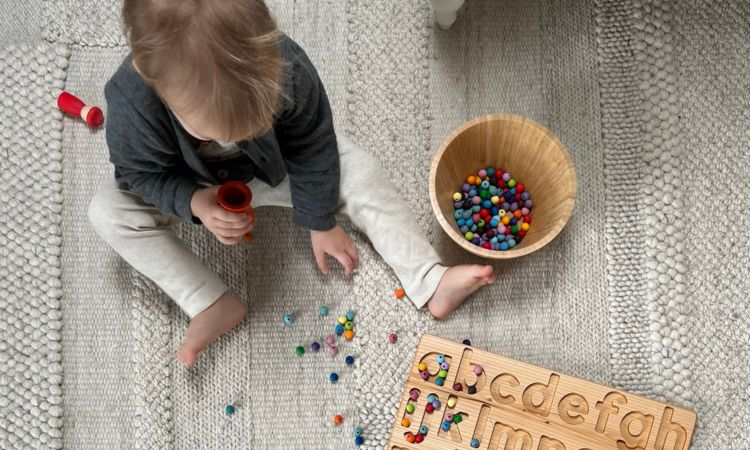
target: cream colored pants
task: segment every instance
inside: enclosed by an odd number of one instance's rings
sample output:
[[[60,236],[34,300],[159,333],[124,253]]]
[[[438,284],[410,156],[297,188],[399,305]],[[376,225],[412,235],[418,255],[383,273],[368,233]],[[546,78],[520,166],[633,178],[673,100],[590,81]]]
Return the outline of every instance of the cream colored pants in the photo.
[[[187,315],[192,318],[213,304],[228,288],[224,281],[206,267],[176,234],[171,227],[182,220],[178,216],[162,213],[155,207],[146,203],[137,195],[118,188],[117,183],[113,180],[105,184],[94,197],[89,205],[88,218],[99,236],[139,272],[150,279],[172,298]],[[447,268],[441,265],[440,258],[420,231],[409,207],[387,180],[378,160],[347,139],[338,137],[341,166],[340,198],[337,213],[345,215],[367,235],[376,250],[393,269],[410,299],[419,309],[430,299]],[[253,192],[253,207],[272,206],[292,207],[288,178],[274,189],[254,178],[248,184]]]

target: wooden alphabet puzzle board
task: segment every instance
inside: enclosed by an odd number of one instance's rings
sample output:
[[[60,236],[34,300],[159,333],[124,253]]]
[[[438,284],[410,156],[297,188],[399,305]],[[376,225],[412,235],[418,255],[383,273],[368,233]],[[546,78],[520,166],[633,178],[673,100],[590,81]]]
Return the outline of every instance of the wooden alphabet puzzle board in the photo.
[[[497,355],[430,335],[423,335],[418,346],[403,393],[387,450],[426,449],[450,450],[479,448],[493,450],[628,450],[688,450],[697,417],[694,412]],[[421,363],[426,365],[426,371],[419,371]],[[420,426],[426,432],[420,439]],[[439,361],[445,363],[441,369]]]

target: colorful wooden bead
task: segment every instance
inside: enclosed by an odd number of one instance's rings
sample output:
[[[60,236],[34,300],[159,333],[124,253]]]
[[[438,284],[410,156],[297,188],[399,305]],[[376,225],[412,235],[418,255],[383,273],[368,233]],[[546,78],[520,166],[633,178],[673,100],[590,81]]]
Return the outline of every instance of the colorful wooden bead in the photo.
[[[347,320],[346,316],[342,315],[338,317],[337,322],[342,325],[344,325],[347,321]]]
[[[438,355],[436,358],[436,362],[439,364],[443,364],[441,363],[445,362],[445,356],[443,355]]]
[[[234,406],[230,404],[225,407],[225,412],[227,415],[231,415],[234,414],[235,410],[235,408]]]
[[[441,402],[437,399],[435,399],[431,404],[435,410],[439,410],[441,406]]]
[[[318,352],[320,349],[320,344],[317,342],[313,342],[310,347],[311,351],[316,352]]]
[[[443,377],[439,377],[435,379],[435,383],[436,385],[441,386],[444,384],[445,378]]]
[[[333,417],[333,421],[335,425],[340,425],[343,423],[344,419],[345,418],[341,415],[336,415]]]
[[[334,330],[336,335],[342,335],[344,331],[344,328],[342,324],[336,324]]]
[[[468,394],[472,395],[475,394],[476,394],[477,390],[476,386],[469,386],[467,390]]]
[[[351,330],[355,327],[354,326],[353,322],[349,321],[347,321],[344,325],[345,330]]]
[[[290,314],[285,314],[283,317],[283,323],[287,326],[289,326],[293,324],[294,320],[293,316]]]
[[[428,432],[428,430],[427,426],[422,425],[419,429],[419,433],[424,436],[426,436]]]
[[[443,370],[448,370],[450,368],[450,364],[446,361],[444,361],[441,365],[440,363],[440,368]]]
[[[419,443],[418,444],[424,441],[424,435],[420,434],[417,434],[415,437],[415,443]]]
[[[473,370],[476,375],[481,375],[483,371],[483,369],[481,366],[477,365],[476,364]]]
[[[331,383],[335,383],[338,381],[339,377],[337,373],[336,372],[332,372],[329,376],[329,380]]]
[[[416,437],[413,432],[408,432],[405,436],[406,441],[409,443],[415,443],[416,441]]]
[[[463,388],[461,383],[454,383],[453,388],[453,390],[460,392]]]
[[[396,333],[389,333],[388,336],[388,341],[393,344],[397,342],[398,337],[397,337]]]
[[[338,353],[339,351],[337,347],[335,346],[331,346],[328,348],[328,352],[331,357],[335,357]]]
[[[418,365],[418,369],[419,371],[423,371],[427,370],[427,364],[425,363],[419,363]]]
[[[360,446],[364,443],[364,439],[362,436],[358,436],[356,437],[354,442],[356,446]]]
[[[447,371],[442,369],[438,372],[437,376],[441,378],[446,378],[447,376]]]
[[[406,428],[410,427],[411,423],[410,419],[406,418],[405,418],[401,420],[401,425]]]
[[[405,409],[407,413],[411,414],[414,412],[415,408],[414,404],[412,403],[408,403]]]
[[[428,403],[425,408],[427,413],[433,413],[434,409],[434,405],[433,407],[432,403]]]
[[[319,314],[322,316],[327,316],[329,312],[329,311],[328,307],[324,306],[321,306],[319,309]]]
[[[345,330],[343,334],[345,339],[348,340],[352,340],[354,336],[354,331],[352,330]]]
[[[455,192],[452,197],[454,201],[460,201],[463,199],[463,195],[461,193],[457,192]]]
[[[444,421],[441,426],[442,430],[447,431],[449,431],[450,430],[451,422],[447,421]]]
[[[362,436],[363,432],[363,429],[360,427],[355,427],[353,431],[353,433],[355,437]]]
[[[326,344],[327,344],[330,346],[334,345],[336,342],[336,338],[332,335],[328,335],[325,339]]]
[[[453,414],[451,413],[446,413],[444,418],[446,419],[444,420],[451,422],[452,424]],[[449,407],[453,408],[451,407],[449,402]],[[454,404],[455,406],[455,401]]]
[[[425,370],[420,372],[420,377],[424,380],[428,380],[430,376],[429,372]]]
[[[471,346],[471,341],[469,339],[465,339],[462,341],[463,345]]]
[[[400,288],[396,290],[395,293],[396,298],[400,299],[404,297],[405,296],[405,292],[403,288]]]
[[[345,363],[350,366],[354,364],[355,360],[353,356],[350,355],[345,358]]]
[[[295,348],[295,352],[297,356],[302,356],[305,352],[305,351],[304,347],[300,346],[299,346]]]
[[[437,396],[434,394],[429,394],[427,397],[427,403],[431,403],[437,399]]]
[[[470,442],[470,446],[473,448],[477,448],[480,446],[480,442],[478,439],[474,438],[472,438]]]
[[[419,398],[420,394],[420,392],[416,389],[412,389],[410,392],[410,399],[415,401]]]
[[[455,424],[459,424],[462,420],[462,418],[461,414],[454,414],[453,421]]]
[[[454,408],[457,402],[457,398],[452,396],[453,397],[450,397],[447,403],[448,407],[450,408]]]

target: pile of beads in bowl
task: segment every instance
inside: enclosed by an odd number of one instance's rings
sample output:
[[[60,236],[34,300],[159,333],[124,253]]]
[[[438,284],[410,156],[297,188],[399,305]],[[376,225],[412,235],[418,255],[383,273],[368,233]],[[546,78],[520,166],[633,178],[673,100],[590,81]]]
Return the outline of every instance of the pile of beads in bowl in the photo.
[[[486,249],[505,251],[514,247],[520,243],[530,228],[533,200],[523,185],[517,182],[509,172],[489,167],[478,170],[477,175],[469,175],[459,191],[453,194],[454,206],[454,216],[461,232],[467,241]]]

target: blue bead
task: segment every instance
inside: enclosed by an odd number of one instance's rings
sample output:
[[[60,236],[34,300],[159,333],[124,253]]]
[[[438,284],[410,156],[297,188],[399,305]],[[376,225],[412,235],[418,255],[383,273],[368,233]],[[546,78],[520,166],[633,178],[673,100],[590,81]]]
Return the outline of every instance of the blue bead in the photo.
[[[235,407],[232,405],[227,405],[225,408],[225,413],[228,415],[232,415],[235,411]]]
[[[480,212],[482,208],[481,209],[481,205],[473,205],[472,208],[472,212],[475,213]]]
[[[516,194],[516,190],[517,189],[513,188],[508,191],[508,192],[512,194],[514,196]]]
[[[486,169],[487,173],[487,174],[489,177],[493,177],[495,174],[496,173],[494,168],[490,167]]]
[[[451,424],[450,422],[444,421],[441,427],[444,431],[449,431]]]
[[[363,431],[361,427],[355,427],[353,432],[355,437],[361,436],[363,433]]]
[[[528,200],[529,198],[529,193],[527,192],[523,192],[521,195],[521,199],[524,200]]]
[[[322,306],[319,308],[319,312],[321,316],[327,316],[329,312],[328,308],[326,306]]]
[[[419,431],[419,433],[423,435],[423,436],[427,435],[428,431],[428,429],[427,427],[423,425],[424,426],[420,426]]]
[[[431,403],[438,398],[437,397],[435,394],[429,394],[427,397],[427,403]]]
[[[507,243],[505,242],[501,242],[499,245],[499,249],[502,251],[508,250],[509,247]]]
[[[465,209],[463,213],[463,218],[466,220],[470,219],[472,215],[472,210],[470,209]]]
[[[465,225],[464,225],[460,227],[460,229],[462,234],[466,234],[469,230],[469,227]]]
[[[478,229],[477,225],[472,225],[470,228],[472,232],[478,231],[476,230]]]
[[[471,341],[468,339],[464,339],[462,342],[464,345],[471,346]]]
[[[509,248],[513,248],[516,244],[516,241],[514,239],[510,239],[509,241],[508,239],[508,244]]]
[[[510,204],[511,203],[505,202],[501,204],[502,208],[502,209],[506,210],[506,211],[510,209]]]
[[[454,204],[454,208],[456,209],[460,209],[463,205],[463,201],[455,201]]]
[[[334,383],[338,381],[339,377],[337,373],[334,372],[330,374],[329,378],[330,382]]]
[[[454,218],[457,219],[462,218],[463,216],[463,210],[459,209],[458,208],[455,212],[454,210]]]
[[[481,241],[479,237],[474,237],[471,241],[474,245],[478,245],[482,242]]]
[[[493,237],[492,239],[491,237],[490,243],[492,243],[493,244],[498,242],[498,241],[497,237]]]
[[[457,225],[460,227],[465,225],[465,220],[462,218],[461,218],[457,220]]]
[[[352,356],[347,356],[345,360],[346,364],[350,366],[354,364],[354,357]]]
[[[470,189],[468,193],[469,196],[472,197],[476,196],[477,194],[477,193],[476,189]]]
[[[345,314],[346,319],[349,321],[353,321],[354,319],[354,312],[352,311],[347,311]]]
[[[516,225],[518,223],[516,218],[512,217],[510,220],[509,224],[512,225]]]
[[[336,324],[335,328],[334,330],[337,335],[342,335],[344,331],[344,327],[340,324]]]
[[[469,227],[470,227],[475,224],[474,223],[472,219],[466,219],[465,221],[465,225]]]
[[[437,379],[436,377],[435,383],[436,385],[441,386],[444,384],[445,378],[439,377]]]
[[[318,352],[320,349],[320,344],[317,342],[313,342],[311,345],[311,351],[316,352]]]
[[[293,324],[294,320],[293,316],[290,314],[285,314],[283,317],[283,321],[285,325],[289,326]]]
[[[492,202],[489,200],[484,200],[482,204],[483,208],[487,209],[492,207]]]
[[[478,439],[474,438],[470,441],[470,444],[472,448],[477,448],[480,446],[480,442]]]
[[[357,436],[355,439],[355,445],[357,446],[361,446],[364,442],[364,438],[361,436]]]
[[[495,196],[496,195],[498,191],[496,186],[490,186],[488,191],[491,196]]]
[[[510,206],[511,211],[515,211],[518,210],[518,204],[517,202],[513,202],[512,204],[511,202],[511,208]]]
[[[490,184],[488,180],[483,180],[480,185],[483,190],[487,190],[490,186]]]
[[[490,210],[491,215],[494,216],[498,215],[499,211],[499,208],[497,206],[493,206]]]

